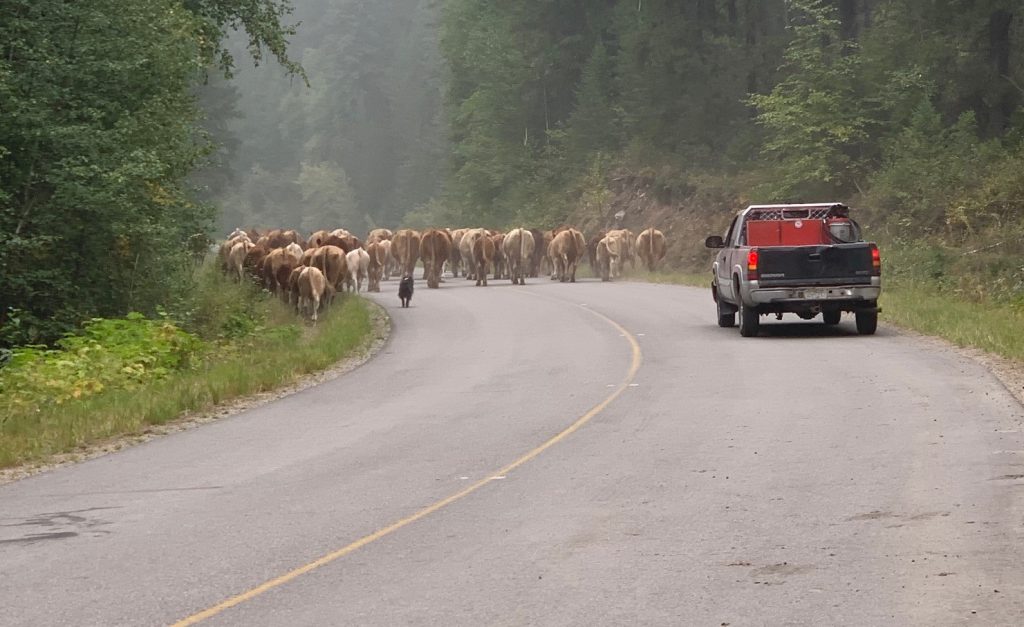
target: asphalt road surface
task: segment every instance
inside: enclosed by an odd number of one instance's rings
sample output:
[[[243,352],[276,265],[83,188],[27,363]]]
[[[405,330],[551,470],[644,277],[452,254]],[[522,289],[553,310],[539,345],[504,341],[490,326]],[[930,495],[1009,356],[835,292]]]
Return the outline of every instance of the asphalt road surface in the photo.
[[[541,278],[519,288],[497,280],[487,289],[449,278],[439,291],[418,284],[411,309],[399,309],[393,281],[376,296],[394,319],[394,336],[379,356],[344,377],[225,420],[0,487],[0,625],[160,625],[185,620],[210,625],[1024,625],[1024,439],[1021,408],[986,369],[952,351],[883,329],[875,337],[857,337],[850,318],[833,330],[818,323],[767,322],[759,339],[717,327],[706,290],[633,283],[554,284]]]

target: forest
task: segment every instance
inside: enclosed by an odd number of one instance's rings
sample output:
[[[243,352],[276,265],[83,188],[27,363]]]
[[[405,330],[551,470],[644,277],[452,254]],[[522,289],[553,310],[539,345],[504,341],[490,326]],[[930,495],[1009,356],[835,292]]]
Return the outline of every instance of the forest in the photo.
[[[642,197],[683,245],[674,259],[681,265],[703,262],[694,233],[720,228],[724,217],[745,203],[834,199],[852,203],[869,233],[891,249],[890,276],[926,280],[969,297],[1024,302],[1024,10],[1012,0],[545,0],[156,0],[144,3],[6,0],[0,11],[0,346],[51,341],[88,319],[137,311],[150,315],[188,299],[193,265],[213,238],[237,226],[278,226],[307,229],[331,223],[359,231],[378,226],[483,225],[605,223],[627,196]]]
[[[896,246],[905,268],[927,269],[928,278],[980,295],[1020,299],[1024,293],[1022,140],[1024,136],[1024,17],[1020,3],[1009,0],[742,0],[553,2],[449,0],[442,15],[442,49],[450,70],[446,101],[453,143],[447,197],[456,218],[484,215],[496,224],[517,221],[548,223],[610,211],[608,191],[626,181],[668,209],[661,216],[677,215],[716,228],[730,212],[749,202],[786,202],[835,199],[853,203],[872,235]],[[960,254],[982,248],[986,254]]]

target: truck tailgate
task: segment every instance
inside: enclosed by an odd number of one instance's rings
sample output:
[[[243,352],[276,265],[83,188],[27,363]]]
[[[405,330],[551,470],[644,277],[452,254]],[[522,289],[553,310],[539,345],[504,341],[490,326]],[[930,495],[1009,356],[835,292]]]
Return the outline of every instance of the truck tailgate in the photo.
[[[758,249],[759,286],[822,285],[847,285],[870,284],[873,270],[871,244],[860,242],[849,244],[800,246],[790,247],[770,247]]]

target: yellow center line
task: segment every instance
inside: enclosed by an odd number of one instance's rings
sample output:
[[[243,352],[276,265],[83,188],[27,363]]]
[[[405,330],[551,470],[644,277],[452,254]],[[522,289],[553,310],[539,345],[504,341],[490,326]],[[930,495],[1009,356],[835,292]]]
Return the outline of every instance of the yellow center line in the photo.
[[[339,549],[252,588],[174,623],[171,627],[186,627],[216,616],[224,611],[261,595],[266,592],[350,554],[363,547],[395,532],[475,492],[489,483],[534,459],[543,452],[578,430],[605,409],[627,389],[636,376],[642,362],[642,355],[638,341],[630,332],[610,318],[589,308],[583,308],[615,327],[630,344],[632,354],[631,365],[624,380],[610,395],[556,435],[509,464],[461,490],[381,529],[363,537]]]

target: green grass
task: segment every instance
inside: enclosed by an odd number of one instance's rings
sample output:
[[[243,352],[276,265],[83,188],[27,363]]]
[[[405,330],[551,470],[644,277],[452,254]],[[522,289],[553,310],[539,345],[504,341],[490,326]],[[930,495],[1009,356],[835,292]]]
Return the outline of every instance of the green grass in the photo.
[[[1024,306],[990,301],[969,301],[954,293],[938,291],[938,287],[929,289],[901,284],[885,285],[880,303],[883,310],[881,320],[899,327],[924,334],[943,338],[959,346],[975,348],[1018,361],[1024,361]],[[673,271],[664,271],[653,273],[634,273],[629,276],[634,280],[708,288],[711,279],[705,274],[696,274]]]
[[[130,389],[111,390],[80,400],[45,406],[5,416],[0,427],[0,468],[38,461],[114,437],[142,432],[148,426],[169,422],[188,412],[206,410],[231,399],[273,389],[293,382],[303,375],[325,369],[367,343],[373,328],[369,303],[357,297],[346,296],[339,299],[314,328],[301,323],[276,304],[265,328],[239,339],[224,342],[200,364],[193,368],[173,372],[164,378]]]
[[[885,286],[881,300],[882,320],[920,333],[941,337],[959,346],[976,348],[1004,357],[1024,362],[1024,307],[1007,303],[983,302],[970,302],[950,293],[939,293],[935,290],[909,286]]]

